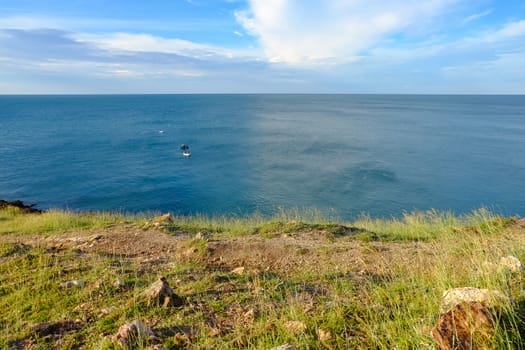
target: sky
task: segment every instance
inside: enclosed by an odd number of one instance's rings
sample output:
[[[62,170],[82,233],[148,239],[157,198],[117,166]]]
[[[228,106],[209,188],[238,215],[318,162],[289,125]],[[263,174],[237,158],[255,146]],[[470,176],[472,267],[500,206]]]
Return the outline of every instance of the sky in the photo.
[[[525,94],[525,0],[204,0],[0,0],[0,94],[100,94],[131,93],[388,93],[445,94]]]

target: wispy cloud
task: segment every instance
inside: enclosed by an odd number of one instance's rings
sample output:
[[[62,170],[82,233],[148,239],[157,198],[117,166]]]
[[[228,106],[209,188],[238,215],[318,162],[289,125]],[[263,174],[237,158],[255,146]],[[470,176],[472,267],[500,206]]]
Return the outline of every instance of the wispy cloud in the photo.
[[[493,40],[498,40],[504,38],[509,38],[523,36],[525,35],[525,20],[521,20],[517,21],[508,23],[501,29],[496,32],[493,36],[488,36]]]
[[[474,14],[467,17],[462,21],[463,26],[464,25],[469,23],[487,16],[491,14],[494,11],[491,9],[487,9],[489,10],[483,11],[484,12]]]
[[[76,37],[80,42],[84,42],[106,50],[116,51],[137,52],[151,52],[168,53],[188,56],[198,58],[204,58],[213,56],[230,57],[234,57],[234,52],[223,48],[200,44],[185,40],[165,38],[147,34],[117,33],[113,34],[96,35],[90,34],[77,34]]]

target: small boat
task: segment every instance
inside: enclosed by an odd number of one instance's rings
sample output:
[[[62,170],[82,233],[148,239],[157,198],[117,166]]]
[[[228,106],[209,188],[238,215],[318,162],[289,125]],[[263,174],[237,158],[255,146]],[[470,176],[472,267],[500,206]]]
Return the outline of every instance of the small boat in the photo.
[[[191,152],[187,151],[182,152],[182,155],[185,157],[189,157],[191,156]]]
[[[181,150],[185,150],[184,151],[189,149],[189,146],[185,144],[181,144],[180,147]]]

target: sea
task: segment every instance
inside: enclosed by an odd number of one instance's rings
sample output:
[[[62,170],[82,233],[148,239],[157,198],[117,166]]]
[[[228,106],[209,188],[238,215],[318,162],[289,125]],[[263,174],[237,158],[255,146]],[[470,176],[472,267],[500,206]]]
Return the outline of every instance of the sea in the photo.
[[[525,96],[397,95],[178,94],[174,95],[94,95],[0,96],[0,199],[13,200],[18,199],[44,209],[54,208],[78,211],[169,212],[182,215],[191,214],[241,216],[254,214],[271,215],[282,210],[311,210],[350,221],[363,214],[375,217],[399,217],[408,212],[437,209],[462,215],[483,207],[504,215],[525,215]],[[187,145],[191,156],[182,155],[181,144]]]

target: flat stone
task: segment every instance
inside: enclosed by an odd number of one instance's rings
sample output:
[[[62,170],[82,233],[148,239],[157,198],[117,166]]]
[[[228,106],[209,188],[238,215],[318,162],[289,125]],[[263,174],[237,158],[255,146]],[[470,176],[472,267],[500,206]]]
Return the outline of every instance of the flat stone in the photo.
[[[80,288],[85,286],[85,282],[80,280],[71,280],[73,281],[68,281],[60,283],[59,286],[60,288],[67,289],[74,287],[76,287],[75,286]]]
[[[269,349],[272,350],[298,350],[298,348],[291,344],[285,344]]]
[[[457,305],[466,302],[478,302],[490,306],[497,304],[511,303],[509,297],[496,290],[481,289],[473,287],[462,287],[448,290],[444,292],[440,309],[440,313],[446,313]]]

